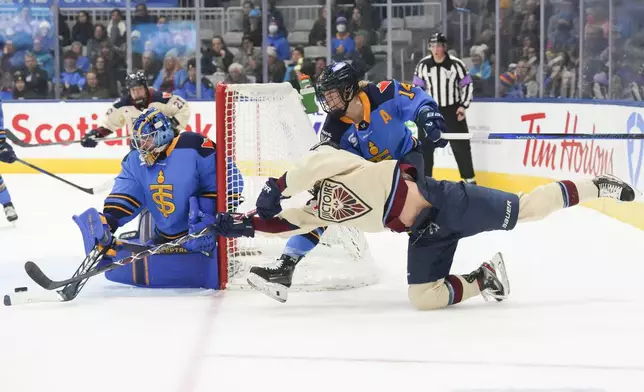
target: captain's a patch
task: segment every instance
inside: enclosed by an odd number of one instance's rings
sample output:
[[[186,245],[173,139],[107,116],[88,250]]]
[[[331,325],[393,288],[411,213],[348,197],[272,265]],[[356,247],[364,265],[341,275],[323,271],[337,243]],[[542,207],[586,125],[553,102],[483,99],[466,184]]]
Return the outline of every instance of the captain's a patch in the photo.
[[[325,179],[320,187],[318,195],[318,215],[320,219],[331,222],[340,223],[359,218],[372,211],[372,208],[362,200],[350,189],[343,184],[329,179]]]

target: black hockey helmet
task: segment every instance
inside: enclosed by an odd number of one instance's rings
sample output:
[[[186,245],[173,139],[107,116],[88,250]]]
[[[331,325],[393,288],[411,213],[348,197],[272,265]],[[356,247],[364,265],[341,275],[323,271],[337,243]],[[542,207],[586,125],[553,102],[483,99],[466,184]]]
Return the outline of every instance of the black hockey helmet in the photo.
[[[315,89],[317,98],[324,111],[328,114],[337,117],[343,116],[346,112],[349,102],[354,98],[358,91],[359,87],[359,82],[357,73],[353,66],[347,62],[343,62],[334,63],[324,68],[317,80],[315,84]]]
[[[149,95],[147,79],[145,75],[142,71],[138,71],[129,74],[126,76],[125,83],[128,93],[131,97],[136,106],[144,106]],[[142,85],[145,89],[145,96],[141,97],[142,96],[132,97],[131,89]]]
[[[440,32],[435,32],[437,33],[432,34],[429,41],[430,44],[436,43],[440,43],[441,44],[446,45],[448,41],[447,40],[446,36]]]

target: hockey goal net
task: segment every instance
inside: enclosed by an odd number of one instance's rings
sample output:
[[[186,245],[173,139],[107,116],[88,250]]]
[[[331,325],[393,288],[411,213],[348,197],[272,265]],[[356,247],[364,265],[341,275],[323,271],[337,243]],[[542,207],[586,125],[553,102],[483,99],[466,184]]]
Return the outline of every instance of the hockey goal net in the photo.
[[[243,180],[242,204],[237,207],[230,206],[232,200],[219,196],[218,201],[218,211],[246,212],[255,208],[255,202],[262,186],[269,177],[279,177],[290,168],[292,163],[306,153],[319,140],[301,103],[299,94],[289,83],[271,84],[220,84],[216,88],[216,136],[218,167],[218,195],[227,195],[239,187]],[[354,229],[339,227],[328,228],[321,239],[319,245],[300,262],[294,275],[292,289],[306,291],[341,289],[364,286],[376,282],[377,276],[364,234]],[[218,252],[221,288],[247,288],[246,279],[250,266],[271,263],[281,256],[286,242],[286,238],[256,233],[255,238],[233,239],[218,238]],[[300,206],[311,198],[310,193],[303,193],[282,202],[283,207]],[[226,169],[226,160],[234,160],[243,178],[237,178]]]

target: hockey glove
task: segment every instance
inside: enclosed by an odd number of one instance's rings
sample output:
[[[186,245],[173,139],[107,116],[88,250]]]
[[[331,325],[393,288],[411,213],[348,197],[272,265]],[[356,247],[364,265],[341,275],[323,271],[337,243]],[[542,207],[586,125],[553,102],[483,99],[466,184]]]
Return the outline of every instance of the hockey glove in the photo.
[[[94,208],[90,208],[78,216],[74,215],[72,219],[80,228],[83,239],[86,255],[96,246],[103,247],[111,246],[113,237],[110,227],[105,216]]]
[[[281,195],[281,191],[277,183],[277,179],[273,178],[270,178],[264,185],[257,199],[256,204],[257,213],[262,220],[267,220],[279,214],[283,210],[280,203]]]
[[[81,146],[88,148],[95,148],[98,144],[97,140],[105,137],[112,132],[102,126],[100,128],[92,130],[83,136],[81,140]]]
[[[192,196],[189,200],[189,234],[197,234],[202,232],[206,227],[214,225],[216,223],[216,219],[212,215],[204,213],[199,206],[199,198]],[[189,241],[183,245],[184,248],[192,252],[212,252],[215,246],[215,233],[208,231],[200,236]]]
[[[218,235],[229,238],[248,237],[254,237],[254,229],[251,218],[236,219],[231,213],[220,213],[216,215],[216,220],[211,229]]]
[[[16,161],[17,157],[14,151],[12,146],[6,141],[6,135],[4,131],[0,129],[0,162],[2,162],[10,164]]]
[[[437,111],[433,111],[426,107],[421,109],[416,119],[416,123],[420,132],[424,134],[425,138],[430,140],[438,147],[442,148],[446,146],[448,142],[444,139],[442,139],[442,132],[447,130],[443,116]]]

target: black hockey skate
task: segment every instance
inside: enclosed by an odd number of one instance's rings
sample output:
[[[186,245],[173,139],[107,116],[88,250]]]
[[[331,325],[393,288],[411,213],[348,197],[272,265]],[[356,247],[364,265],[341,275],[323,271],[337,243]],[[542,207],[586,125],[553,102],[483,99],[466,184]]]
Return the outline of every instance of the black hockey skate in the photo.
[[[596,177],[592,180],[599,190],[599,197],[611,198],[628,202],[635,200],[635,191],[630,185],[614,176],[608,175],[601,175]]]
[[[17,220],[18,216],[12,203],[8,203],[3,206],[4,208],[4,212],[6,216],[6,218],[9,222],[13,222]]]
[[[492,299],[499,301],[499,302],[507,298],[510,292],[510,287],[503,259],[501,253],[497,253],[489,262],[484,262],[479,268],[468,275],[464,276],[466,280],[471,282],[475,279],[478,283],[481,294],[486,301],[490,301]]]
[[[247,279],[248,284],[253,288],[278,301],[283,303],[287,301],[288,295],[288,290],[291,286],[292,282],[292,278],[297,264],[301,258],[295,258],[287,255],[283,255],[272,264],[265,266],[255,266],[251,267],[249,275]]]

